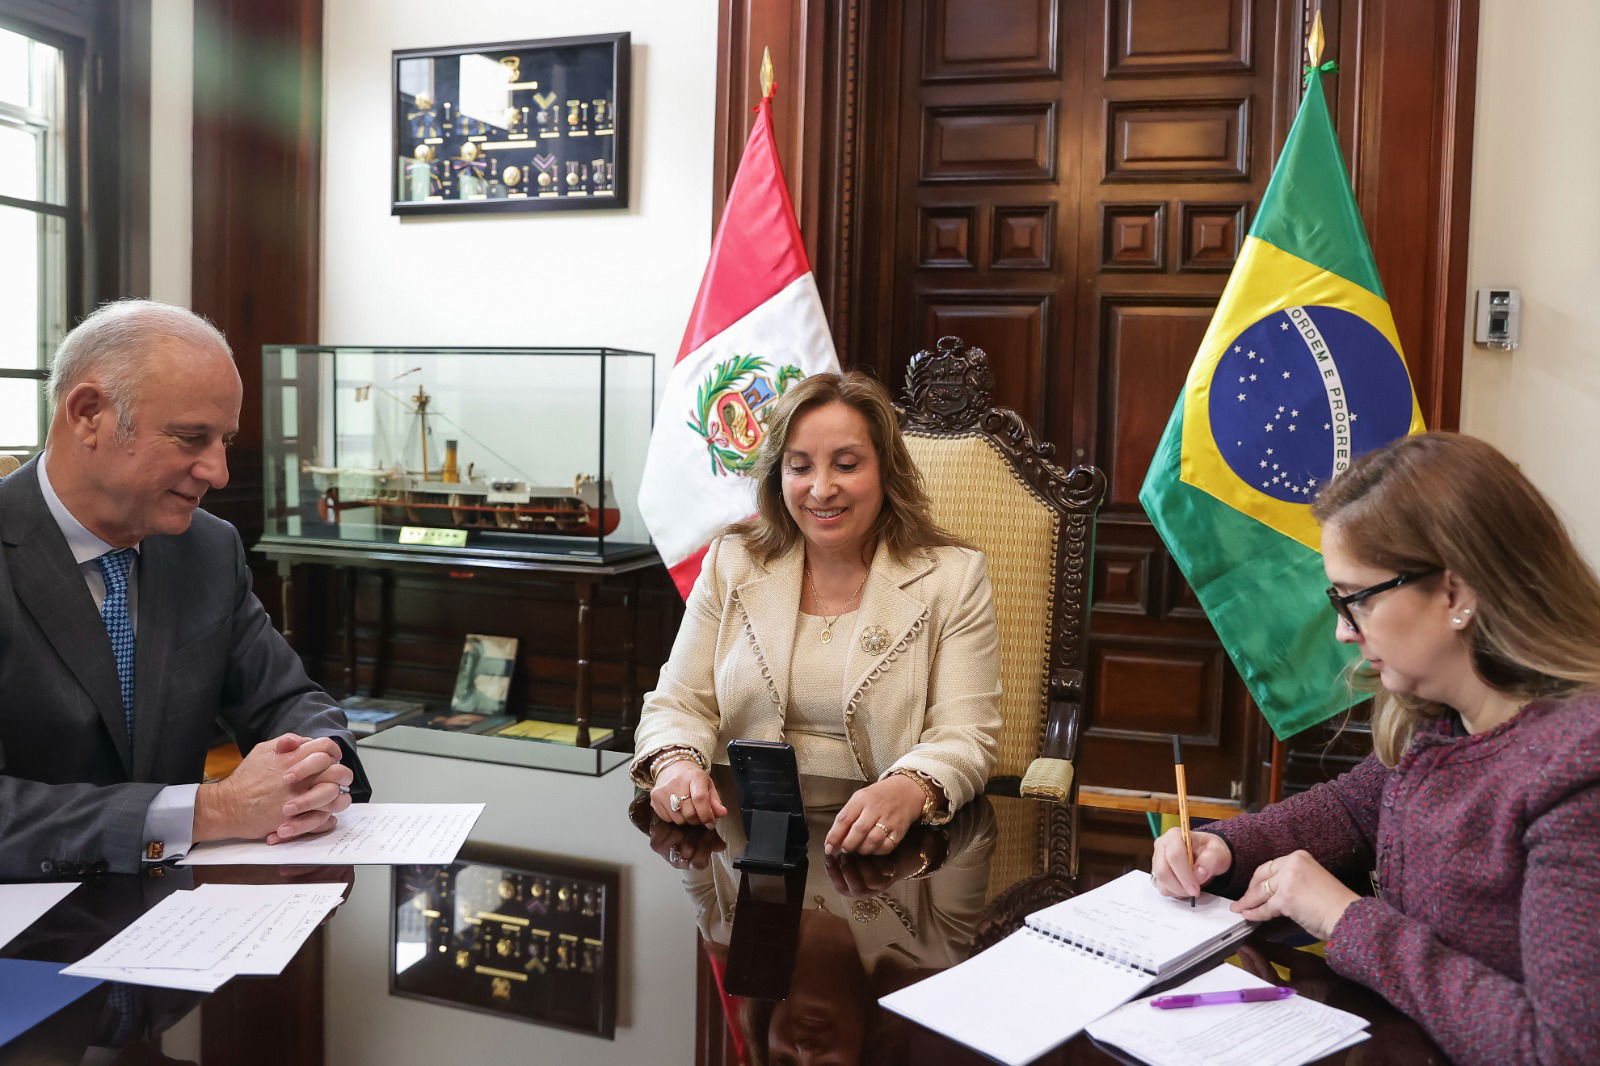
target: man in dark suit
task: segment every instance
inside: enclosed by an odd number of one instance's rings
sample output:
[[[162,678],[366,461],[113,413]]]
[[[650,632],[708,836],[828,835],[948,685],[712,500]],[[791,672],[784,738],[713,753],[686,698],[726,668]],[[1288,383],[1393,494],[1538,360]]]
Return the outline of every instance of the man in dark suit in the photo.
[[[207,839],[262,838],[275,842],[330,828],[339,812],[364,791],[343,713],[310,679],[253,594],[243,547],[234,527],[197,509],[205,492],[227,484],[226,449],[237,432],[243,387],[227,345],[216,329],[186,310],[143,300],[103,306],[72,331],[57,350],[49,386],[54,413],[44,453],[0,481],[0,878],[74,876],[105,870],[129,872]],[[220,782],[200,784],[208,742],[219,719],[246,755],[235,772]]]

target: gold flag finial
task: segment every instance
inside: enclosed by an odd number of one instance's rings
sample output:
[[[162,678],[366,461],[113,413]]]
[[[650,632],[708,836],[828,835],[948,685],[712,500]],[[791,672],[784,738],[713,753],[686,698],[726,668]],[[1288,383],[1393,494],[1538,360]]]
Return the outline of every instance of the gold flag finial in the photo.
[[[1320,65],[1325,39],[1322,23],[1320,4],[1315,13],[1312,27],[1307,40],[1307,50],[1310,64],[1314,69]]]
[[[764,46],[762,63],[760,69],[760,83],[764,99],[772,97],[774,81],[774,71],[769,48]]]

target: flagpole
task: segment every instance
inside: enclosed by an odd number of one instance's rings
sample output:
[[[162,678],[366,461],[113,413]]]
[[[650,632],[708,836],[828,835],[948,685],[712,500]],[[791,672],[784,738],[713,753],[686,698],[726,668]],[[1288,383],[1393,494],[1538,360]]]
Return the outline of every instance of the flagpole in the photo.
[[[771,100],[775,89],[774,70],[770,53],[770,47],[763,47],[763,57],[759,71],[759,78],[763,100]]]

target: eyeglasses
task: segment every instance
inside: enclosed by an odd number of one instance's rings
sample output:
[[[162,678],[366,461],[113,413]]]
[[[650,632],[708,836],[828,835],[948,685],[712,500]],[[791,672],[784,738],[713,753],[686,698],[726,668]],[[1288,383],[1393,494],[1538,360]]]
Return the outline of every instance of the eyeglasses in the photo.
[[[1355,633],[1360,634],[1360,629],[1352,612],[1353,605],[1360,603],[1378,594],[1442,572],[1442,566],[1420,571],[1402,572],[1393,579],[1364,588],[1349,594],[1340,594],[1335,586],[1327,586],[1326,593],[1333,609]]]

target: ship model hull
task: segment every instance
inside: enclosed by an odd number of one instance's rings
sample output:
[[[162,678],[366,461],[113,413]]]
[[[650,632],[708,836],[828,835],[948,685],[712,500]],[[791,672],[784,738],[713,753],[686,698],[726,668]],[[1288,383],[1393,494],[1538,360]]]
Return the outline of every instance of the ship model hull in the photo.
[[[392,526],[404,525],[559,536],[596,537],[613,533],[620,522],[620,510],[612,506],[602,506],[597,484],[590,478],[579,478],[571,489],[524,485],[520,482],[497,485],[427,481],[398,474],[365,478],[347,478],[341,470],[309,468],[319,484],[318,512],[324,521],[339,523],[342,512],[371,507],[377,524]]]

